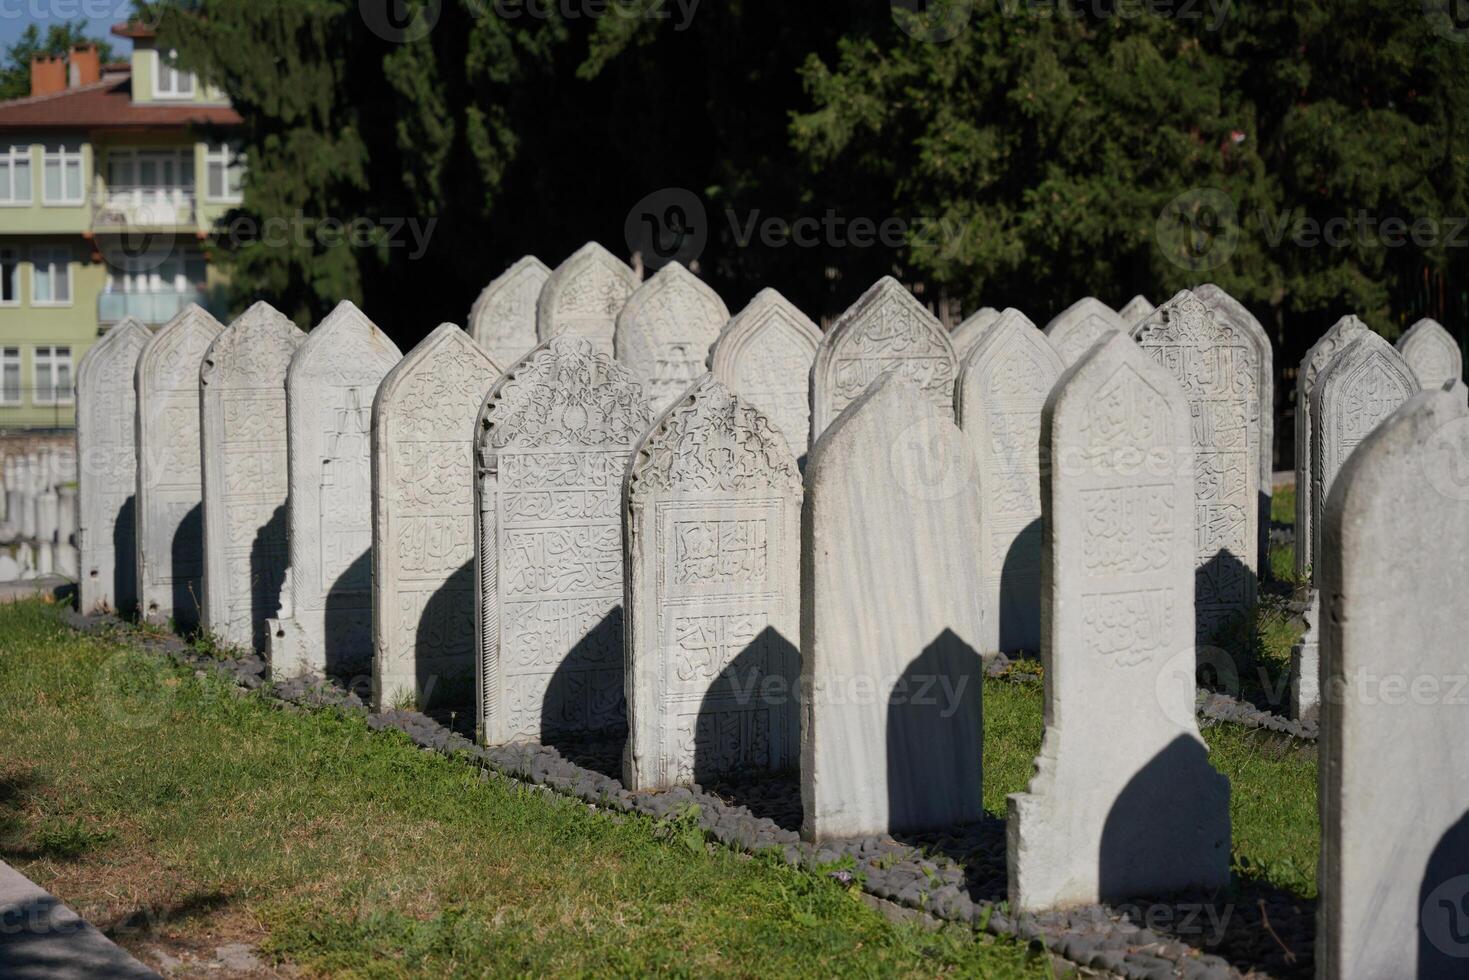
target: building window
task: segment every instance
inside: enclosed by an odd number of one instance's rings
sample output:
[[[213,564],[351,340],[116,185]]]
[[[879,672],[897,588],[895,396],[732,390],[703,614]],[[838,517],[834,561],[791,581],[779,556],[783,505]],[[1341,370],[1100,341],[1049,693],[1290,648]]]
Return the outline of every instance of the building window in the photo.
[[[70,305],[72,301],[70,250],[65,248],[36,248],[33,252],[32,304],[39,306],[59,306]]]
[[[44,155],[43,203],[55,205],[78,205],[83,203],[83,155],[80,148],[52,147],[47,146]]]
[[[227,145],[220,145],[209,149],[206,154],[207,168],[207,199],[215,202],[236,203],[242,201],[242,181],[244,166],[244,156]]]
[[[29,204],[33,200],[31,150],[29,145],[0,145],[0,204]]]
[[[16,347],[6,347],[0,350],[0,404],[15,406],[21,404],[21,364],[20,349]]]
[[[177,68],[177,50],[170,50],[166,52],[156,52],[156,68],[154,86],[156,98],[192,98],[195,90],[195,79],[193,75]]]
[[[20,301],[19,284],[19,272],[20,264],[18,251],[14,249],[0,248],[0,306],[18,306]]]
[[[34,384],[35,388],[33,402],[39,405],[69,404],[73,401],[71,347],[35,347],[33,361]]]

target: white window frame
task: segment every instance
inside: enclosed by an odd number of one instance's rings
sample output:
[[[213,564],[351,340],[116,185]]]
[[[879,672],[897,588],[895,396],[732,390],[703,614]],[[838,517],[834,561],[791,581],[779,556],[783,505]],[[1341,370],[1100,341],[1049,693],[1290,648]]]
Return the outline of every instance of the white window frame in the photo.
[[[30,207],[35,199],[34,183],[36,170],[30,144],[20,144],[10,143],[0,150],[0,207]],[[22,163],[27,171],[27,177],[22,185],[15,180],[15,171]],[[18,193],[21,189],[24,196]]]
[[[5,346],[0,348],[0,405],[11,407],[22,405],[23,400],[23,381],[21,352],[19,346]],[[4,380],[5,376],[5,369],[14,364],[16,384],[12,397],[7,397]]]
[[[177,49],[165,51],[154,49],[153,95],[156,100],[193,100],[199,86],[198,80],[192,73],[176,68]],[[162,85],[166,71],[172,83],[167,89]],[[187,91],[181,84],[184,79],[188,80]]]
[[[32,249],[32,266],[31,305],[35,307],[69,307],[73,305],[75,296],[71,265],[73,256],[71,249],[65,246],[37,246]],[[39,276],[43,263],[47,268],[48,274],[51,278],[51,299],[40,299]],[[55,287],[59,261],[59,270],[64,270],[67,298],[63,300],[53,299],[58,291]]]
[[[13,297],[9,302],[4,299],[3,290],[3,281],[0,281],[0,308],[20,307],[21,303],[20,286],[21,282],[20,269],[22,263],[19,249],[7,247],[0,247],[0,279],[3,279],[5,265],[9,263],[11,270],[11,278]]]
[[[71,347],[67,345],[35,346],[32,351],[33,404],[40,406],[72,405],[74,399],[73,392],[75,381]],[[44,362],[50,373],[49,385],[52,395],[50,399],[42,398],[41,370]],[[66,367],[67,384],[63,390],[57,382],[59,373],[58,368],[64,363]],[[60,352],[65,351],[64,360]]]
[[[85,155],[80,147],[71,148],[64,144],[43,147],[42,186],[42,202],[44,206],[77,206],[85,203],[86,193]],[[62,197],[52,198],[47,193],[46,172],[54,164],[59,165],[61,174],[60,187]],[[67,172],[73,165],[77,171],[77,196],[71,197],[66,195]]]
[[[205,201],[212,203],[241,203],[243,199],[243,187],[235,194],[229,194],[229,172],[232,164],[238,165],[243,182],[245,156],[226,144],[207,146],[205,157],[206,161],[205,174]],[[224,189],[224,193],[217,196],[213,193],[212,185],[213,169],[217,166],[221,169],[221,185]]]

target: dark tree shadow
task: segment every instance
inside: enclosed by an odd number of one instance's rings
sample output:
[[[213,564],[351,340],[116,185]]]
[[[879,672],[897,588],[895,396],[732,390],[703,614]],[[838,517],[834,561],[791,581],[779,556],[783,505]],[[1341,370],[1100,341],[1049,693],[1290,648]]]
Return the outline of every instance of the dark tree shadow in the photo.
[[[799,763],[799,683],[800,657],[798,648],[775,628],[767,626],[711,681],[701,701],[694,732],[694,782],[733,804],[746,806],[756,817],[766,817],[795,830],[801,822],[797,770]]]
[[[324,621],[324,643],[325,673],[330,676],[358,678],[371,673],[372,648],[371,631],[371,552],[369,548],[353,560],[332,585],[325,598]]]
[[[253,649],[264,653],[268,641],[266,621],[279,615],[279,600],[288,560],[287,529],[287,506],[283,504],[276,508],[268,522],[257,530],[250,552],[250,600],[251,630]]]
[[[1245,611],[1248,597],[1257,585],[1256,576],[1240,558],[1227,550],[1221,550],[1195,572],[1195,637],[1198,642],[1210,644],[1217,642],[1230,618]]]
[[[541,744],[556,749],[563,757],[576,764],[619,779],[621,754],[627,731],[624,691],[623,608],[620,603],[610,611],[570,649],[557,665],[547,685],[541,708]]]
[[[202,592],[203,538],[203,512],[201,503],[193,506],[184,516],[175,532],[171,545],[172,593],[173,617],[181,634],[196,630],[200,621],[200,604]]]
[[[1008,550],[1001,573],[998,621],[999,651],[1013,657],[1018,654],[1038,654],[1040,647],[1040,624],[1042,520],[1038,518],[1020,532]]]
[[[129,495],[118,509],[113,527],[112,541],[113,555],[113,581],[110,588],[114,607],[120,615],[127,617],[135,614],[138,596],[136,570],[136,495]],[[93,610],[82,610],[87,613]]]
[[[417,626],[414,656],[417,688],[423,703],[418,706],[421,711],[468,708],[474,701],[474,564],[472,558],[456,570],[425,604]]]
[[[905,668],[888,700],[886,724],[887,776],[889,827],[892,832],[912,832],[978,821],[982,815],[982,668],[980,654],[951,630],[945,629]]]
[[[1469,971],[1469,900],[1469,813],[1465,813],[1442,835],[1431,853],[1424,869],[1418,896],[1417,980],[1440,980],[1444,978],[1463,978]]]

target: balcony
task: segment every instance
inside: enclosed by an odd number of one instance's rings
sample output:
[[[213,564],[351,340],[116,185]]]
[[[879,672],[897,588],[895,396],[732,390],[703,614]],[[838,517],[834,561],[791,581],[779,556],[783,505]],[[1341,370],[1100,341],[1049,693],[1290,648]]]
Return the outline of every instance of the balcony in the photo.
[[[112,185],[97,188],[91,197],[91,222],[93,230],[98,232],[189,227],[196,227],[198,222],[197,198],[192,187]]]
[[[130,315],[147,325],[160,325],[166,323],[192,303],[208,308],[208,300],[204,293],[199,291],[136,293],[101,293],[98,298],[98,314],[99,326],[104,329],[119,322]]]

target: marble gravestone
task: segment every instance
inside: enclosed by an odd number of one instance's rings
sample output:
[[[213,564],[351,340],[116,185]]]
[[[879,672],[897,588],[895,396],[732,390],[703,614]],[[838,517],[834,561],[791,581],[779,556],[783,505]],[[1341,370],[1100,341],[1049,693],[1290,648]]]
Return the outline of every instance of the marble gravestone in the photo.
[[[1273,347],[1269,336],[1260,323],[1243,304],[1215,284],[1205,284],[1193,292],[1214,314],[1216,323],[1227,322],[1251,342],[1255,349],[1258,378],[1256,389],[1259,403],[1259,449],[1260,453],[1257,519],[1258,553],[1256,568],[1262,577],[1270,572],[1269,533],[1271,524],[1274,470],[1274,407],[1275,399]]]
[[[1242,621],[1254,604],[1258,579],[1259,455],[1261,405],[1258,388],[1259,368],[1254,342],[1230,320],[1218,317],[1189,290],[1184,290],[1136,324],[1131,334],[1143,350],[1178,381],[1188,401],[1192,420],[1195,490],[1196,579],[1194,605],[1197,642],[1204,644],[1215,642],[1219,628]]]
[[[79,610],[85,614],[101,610],[129,613],[137,605],[135,516],[137,484],[136,427],[137,404],[134,376],[139,355],[153,337],[151,330],[130,316],[112,327],[84,356],[77,371],[76,406],[79,477],[78,542],[82,558],[78,578]],[[7,520],[14,523],[17,515],[7,513]]]
[[[1087,297],[1078,301],[1051,320],[1044,331],[1066,366],[1074,365],[1104,335],[1114,330],[1128,333],[1131,325],[1104,303],[1092,297]]]
[[[476,422],[475,534],[476,554],[477,721],[480,738],[487,744],[550,740],[579,733],[612,733],[624,727],[623,561],[620,508],[622,484],[630,453],[652,421],[642,391],[629,372],[588,337],[562,336],[543,343],[502,375],[490,392]]]
[[[638,286],[638,274],[596,242],[589,242],[562,263],[548,278],[537,300],[537,335],[540,343],[567,333],[591,339],[599,352],[612,354],[617,316]]]
[[[652,411],[656,416],[674,402],[703,373],[710,348],[730,319],[729,311],[717,293],[677,261],[668,263],[633,293],[618,315],[614,343],[614,355],[642,386]]]
[[[762,773],[793,769],[798,757],[801,473],[781,434],[763,414],[707,373],[655,422],[632,455],[623,490],[628,741],[622,782],[633,791],[710,782],[730,773]]]
[[[980,494],[964,434],[953,424],[948,409],[893,369],[883,374],[839,416],[812,447],[807,467],[802,536],[802,680],[801,785],[804,816],[802,834],[808,839],[861,837],[948,827],[980,819],[982,770],[981,647],[984,632],[982,586],[974,557],[980,551]]]
[[[1464,779],[1463,748],[1469,738],[1469,715],[1456,695],[1469,671],[1462,612],[1469,585],[1469,486],[1463,464],[1469,453],[1469,414],[1462,392],[1439,389],[1415,396],[1366,437],[1336,477],[1323,512],[1318,574],[1323,603],[1322,678],[1326,692],[1321,711],[1318,778],[1322,832],[1316,941],[1316,976],[1324,980],[1405,977],[1459,980],[1469,959],[1469,935],[1465,931],[1465,898],[1469,891],[1469,780]]]
[[[536,310],[538,298],[551,272],[541,261],[533,256],[525,256],[511,266],[484,289],[472,307],[469,322],[469,334],[495,364],[513,363],[538,344]]]
[[[976,460],[980,493],[981,549],[976,559],[983,584],[985,623],[981,651],[1014,653],[1040,650],[1041,543],[1042,533],[1040,493],[1041,451],[1041,409],[1064,367],[1045,335],[1019,311],[1007,308],[961,364],[956,387],[956,414]]]
[[[1153,313],[1156,308],[1145,296],[1138,294],[1117,311],[1119,316],[1126,324],[1135,324],[1143,318]]]
[[[1398,339],[1396,347],[1426,390],[1439,390],[1449,381],[1462,380],[1463,370],[1462,352],[1456,339],[1434,319],[1426,318],[1418,321]]]
[[[1296,575],[1303,580],[1309,576],[1313,560],[1312,505],[1313,473],[1316,469],[1312,453],[1314,420],[1311,409],[1313,392],[1320,372],[1332,358],[1351,342],[1369,331],[1366,325],[1353,314],[1341,318],[1311,347],[1300,364],[1296,378],[1295,427],[1296,514],[1294,529]]]
[[[816,325],[777,291],[765,288],[726,326],[710,350],[709,369],[718,380],[772,421],[797,459],[804,461],[809,445],[810,415],[810,371],[822,334]]]
[[[289,319],[265,302],[256,302],[216,337],[204,356],[199,374],[202,438],[205,563],[203,616],[205,626],[218,638],[231,646],[260,651],[266,648],[267,620],[275,617],[287,563],[286,518],[287,489],[286,374],[290,361],[306,335]]]
[[[272,677],[277,680],[303,675],[367,675],[372,669],[371,592],[372,509],[370,432],[372,403],[383,376],[402,358],[393,342],[350,301],[343,301],[307,336],[290,361],[286,381],[289,486],[287,520],[289,567],[281,590],[279,618],[268,621],[268,645]]]
[[[811,370],[811,444],[880,375],[893,369],[912,386],[920,390],[952,421],[954,383],[957,372],[957,357],[944,326],[896,279],[885,276],[853,304],[821,339]]]
[[[1007,825],[1009,901],[1016,912],[1226,887],[1230,881],[1229,782],[1211,767],[1195,718],[1194,581],[1195,562],[1193,453],[1189,402],[1175,379],[1123,332],[1106,337],[1063,375],[1047,400],[1043,427],[1054,463],[1042,485],[1047,531],[1042,661],[1045,675],[1045,735],[1029,790],[1009,797]]]
[[[398,706],[420,711],[439,706],[469,706],[474,693],[473,442],[476,415],[502,370],[458,325],[442,324],[388,372],[378,389],[372,416],[373,557],[373,700],[379,711]]]
[[[986,333],[1001,318],[1001,312],[991,307],[984,307],[960,323],[949,335],[957,357],[961,360],[970,352]]]
[[[165,625],[171,617],[180,633],[198,626],[202,601],[203,549],[201,434],[198,380],[203,355],[224,326],[202,308],[192,303],[155,334],[139,356],[135,378],[137,414],[136,571],[141,616],[148,622]]]

